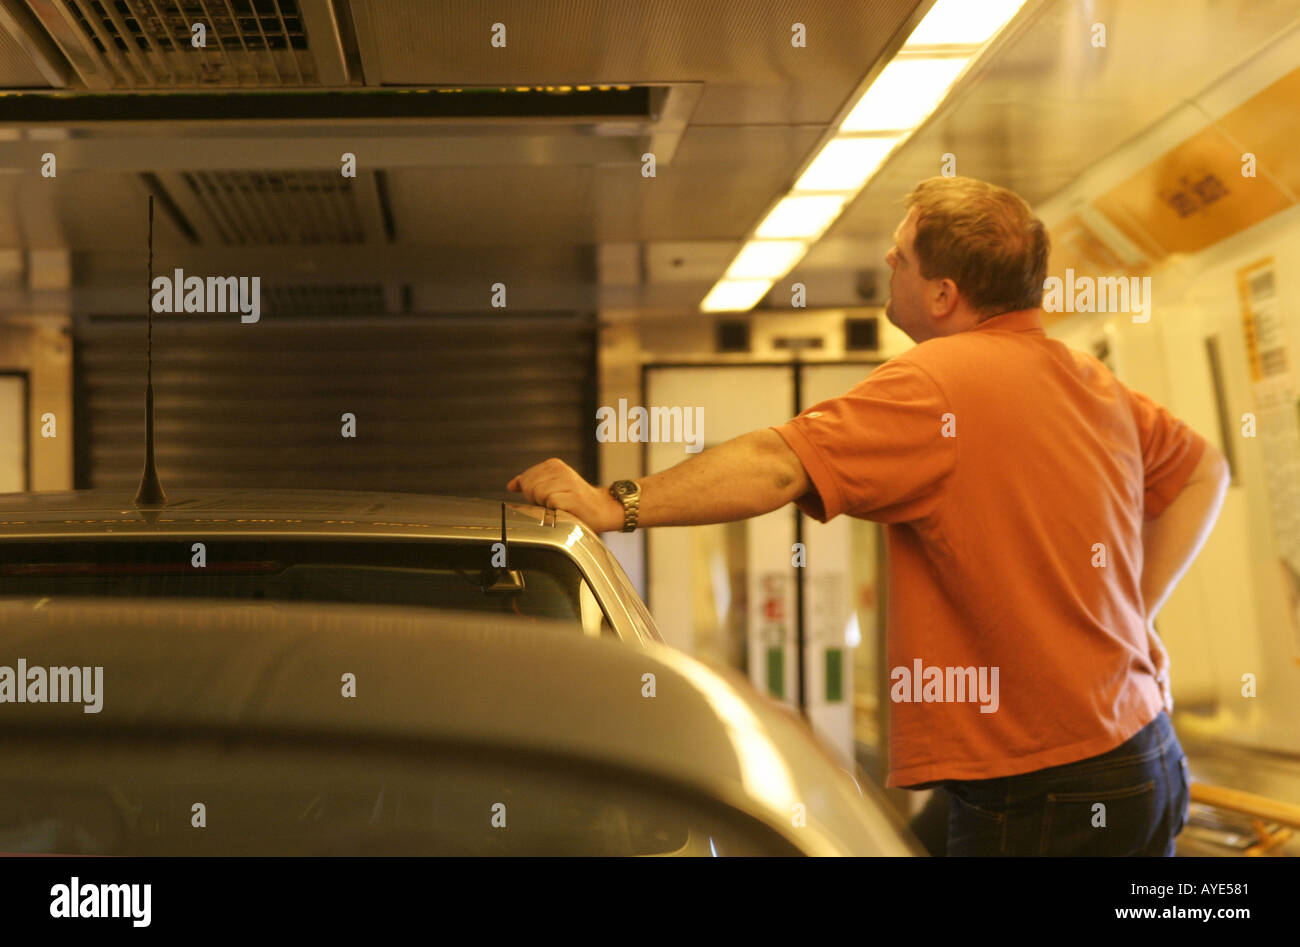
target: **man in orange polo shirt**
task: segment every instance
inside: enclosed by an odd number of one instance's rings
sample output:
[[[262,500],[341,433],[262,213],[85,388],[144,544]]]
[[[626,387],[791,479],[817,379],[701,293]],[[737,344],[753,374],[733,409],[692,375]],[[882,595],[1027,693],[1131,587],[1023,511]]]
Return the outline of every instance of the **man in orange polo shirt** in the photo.
[[[1168,658],[1151,621],[1206,539],[1221,505],[1229,474],[1222,454],[1157,403],[1123,385],[1098,361],[1045,336],[1040,309],[1050,247],[1045,227],[1014,193],[973,179],[940,177],[918,184],[886,259],[892,270],[886,317],[919,344],[884,364],[846,394],[814,406],[785,424],[741,436],[638,482],[621,481],[608,490],[589,484],[556,458],[530,468],[507,485],[535,503],[570,511],[598,530],[726,522],[768,513],[790,502],[823,523],[841,513],[887,524],[890,569],[887,629],[891,688],[890,786],[946,789],[951,796],[948,854],[1171,854],[1189,805],[1186,760],[1169,721]]]

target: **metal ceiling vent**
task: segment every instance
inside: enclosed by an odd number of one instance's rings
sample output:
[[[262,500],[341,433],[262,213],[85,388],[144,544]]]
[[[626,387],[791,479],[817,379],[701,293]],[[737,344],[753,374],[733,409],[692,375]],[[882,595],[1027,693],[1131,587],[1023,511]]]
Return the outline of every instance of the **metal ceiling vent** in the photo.
[[[232,87],[296,87],[320,85],[298,0],[62,0],[53,0],[80,29],[114,88]],[[202,23],[204,28],[206,46],[196,48],[191,41],[193,25]]]
[[[231,246],[272,246],[352,244],[365,242],[365,232],[355,182],[332,171],[240,172],[190,171],[180,176],[211,219],[224,245]]]
[[[386,297],[383,283],[363,284],[301,284],[265,286],[262,291],[262,311],[271,316],[382,316],[386,314]]]

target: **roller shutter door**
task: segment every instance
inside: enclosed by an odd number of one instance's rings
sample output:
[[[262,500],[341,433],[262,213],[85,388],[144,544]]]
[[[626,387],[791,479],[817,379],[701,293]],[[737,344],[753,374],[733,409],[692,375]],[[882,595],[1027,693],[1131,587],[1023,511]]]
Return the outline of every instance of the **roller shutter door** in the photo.
[[[593,481],[597,479],[595,442],[595,321],[588,315],[512,316],[508,318],[267,319],[246,326],[230,316],[156,317],[153,336],[157,461],[164,488],[265,487],[376,490],[506,498],[505,483],[518,471],[549,456],[560,456]],[[142,318],[83,318],[76,332],[77,486],[136,488],[143,459],[146,324]],[[356,438],[342,437],[345,412],[356,417]]]

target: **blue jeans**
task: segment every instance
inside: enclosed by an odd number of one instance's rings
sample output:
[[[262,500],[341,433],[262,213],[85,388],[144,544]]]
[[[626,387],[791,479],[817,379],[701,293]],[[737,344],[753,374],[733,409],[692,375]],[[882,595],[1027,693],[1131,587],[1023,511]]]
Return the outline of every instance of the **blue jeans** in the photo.
[[[1112,751],[1080,761],[1008,777],[967,781],[945,781],[940,784],[952,797],[948,826],[948,856],[1173,856],[1176,837],[1186,823],[1190,798],[1188,763],[1167,714],[1163,710],[1147,727]]]

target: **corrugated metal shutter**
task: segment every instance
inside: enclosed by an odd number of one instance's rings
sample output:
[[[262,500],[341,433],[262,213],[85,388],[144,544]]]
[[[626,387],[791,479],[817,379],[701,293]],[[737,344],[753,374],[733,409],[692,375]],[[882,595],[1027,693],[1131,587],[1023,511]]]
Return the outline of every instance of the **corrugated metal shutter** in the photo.
[[[593,481],[597,479],[595,442],[595,319],[588,315],[546,315],[495,318],[395,317],[372,319],[267,318],[246,326],[235,316],[155,317],[153,335],[157,462],[164,489],[195,487],[273,487],[378,490],[505,498],[508,478],[548,456],[560,456]],[[77,326],[77,486],[135,488],[143,461],[146,326],[143,318],[84,318]],[[343,413],[356,415],[356,438],[343,438]]]

